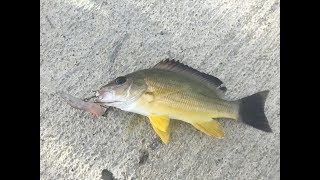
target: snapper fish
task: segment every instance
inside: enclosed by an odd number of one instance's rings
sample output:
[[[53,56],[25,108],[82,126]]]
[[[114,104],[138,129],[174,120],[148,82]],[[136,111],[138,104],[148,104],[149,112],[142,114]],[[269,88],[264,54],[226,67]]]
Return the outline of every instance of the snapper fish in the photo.
[[[140,70],[117,78],[100,88],[96,93],[94,97],[94,102],[80,102],[83,103],[91,103],[81,109],[94,113],[96,115],[102,115],[101,107],[91,105],[98,104],[102,106],[110,106],[118,108],[122,110],[139,114],[148,117],[151,125],[156,133],[166,145],[170,137],[170,121],[174,119],[189,123],[197,129],[206,134],[220,139],[224,137],[224,132],[223,128],[219,122],[223,119],[229,119],[235,122],[240,122],[266,132],[272,132],[264,111],[264,106],[269,90],[262,91],[241,99],[229,101],[222,98],[227,89],[221,80],[216,77],[201,72],[181,63],[178,61],[166,59],[156,64],[153,68]]]

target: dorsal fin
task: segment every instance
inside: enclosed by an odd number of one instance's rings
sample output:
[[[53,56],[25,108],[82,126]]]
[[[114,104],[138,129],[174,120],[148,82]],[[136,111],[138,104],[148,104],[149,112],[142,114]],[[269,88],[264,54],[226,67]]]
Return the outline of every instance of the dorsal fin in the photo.
[[[216,77],[200,72],[199,71],[181,63],[178,61],[167,59],[161,61],[152,68],[158,69],[162,69],[171,71],[183,74],[184,75],[195,79],[200,81],[204,83],[210,88],[217,90],[218,90],[223,93],[227,90],[222,81]]]

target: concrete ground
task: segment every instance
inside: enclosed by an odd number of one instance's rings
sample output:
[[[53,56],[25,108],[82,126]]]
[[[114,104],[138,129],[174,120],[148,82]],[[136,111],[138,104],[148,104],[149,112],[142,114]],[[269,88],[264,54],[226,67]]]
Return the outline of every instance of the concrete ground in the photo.
[[[86,179],[90,180],[103,178],[128,179],[271,179],[280,179],[280,112],[279,5],[279,0],[249,0],[245,1],[183,0],[119,0],[115,1],[105,0],[41,0],[40,5],[40,106],[40,171],[41,179]],[[87,97],[102,85],[116,77],[141,69],[151,67],[164,58],[173,58],[199,70],[219,77],[228,87],[226,99],[236,99],[267,89],[271,90],[264,108],[274,133],[265,133],[244,125],[228,121],[222,122],[226,135],[224,139],[220,140],[205,135],[186,123],[173,121],[171,139],[168,145],[162,144],[145,117],[113,108],[106,117],[94,118],[91,114],[69,107],[55,92],[64,91],[80,98]]]

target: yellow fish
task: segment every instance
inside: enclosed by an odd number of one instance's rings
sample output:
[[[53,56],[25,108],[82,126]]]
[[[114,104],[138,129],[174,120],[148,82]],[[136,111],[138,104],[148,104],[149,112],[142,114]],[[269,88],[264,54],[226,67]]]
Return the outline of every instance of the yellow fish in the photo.
[[[117,78],[106,85],[101,87],[98,92],[97,90],[95,103],[103,105],[116,107],[122,110],[140,114],[148,117],[154,130],[164,143],[168,143],[170,136],[170,119],[180,120],[189,123],[199,130],[208,135],[218,138],[224,138],[224,131],[218,119],[229,119],[247,124],[255,128],[268,132],[272,132],[264,112],[264,104],[269,91],[263,91],[235,101],[228,101],[221,98],[226,90],[221,80],[213,76],[198,71],[177,61],[167,59],[159,63],[152,68],[137,71]]]

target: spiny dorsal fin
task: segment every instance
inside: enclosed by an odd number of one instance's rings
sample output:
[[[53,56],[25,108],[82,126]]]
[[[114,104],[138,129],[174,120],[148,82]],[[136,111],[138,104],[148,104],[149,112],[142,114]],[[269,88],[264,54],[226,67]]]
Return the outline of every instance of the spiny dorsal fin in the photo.
[[[161,61],[152,68],[161,69],[163,69],[171,71],[180,73],[189,77],[191,77],[200,81],[206,84],[209,88],[213,88],[214,89],[219,90],[224,93],[227,89],[221,80],[216,77],[200,72],[199,71],[181,63],[178,61],[167,59]]]

